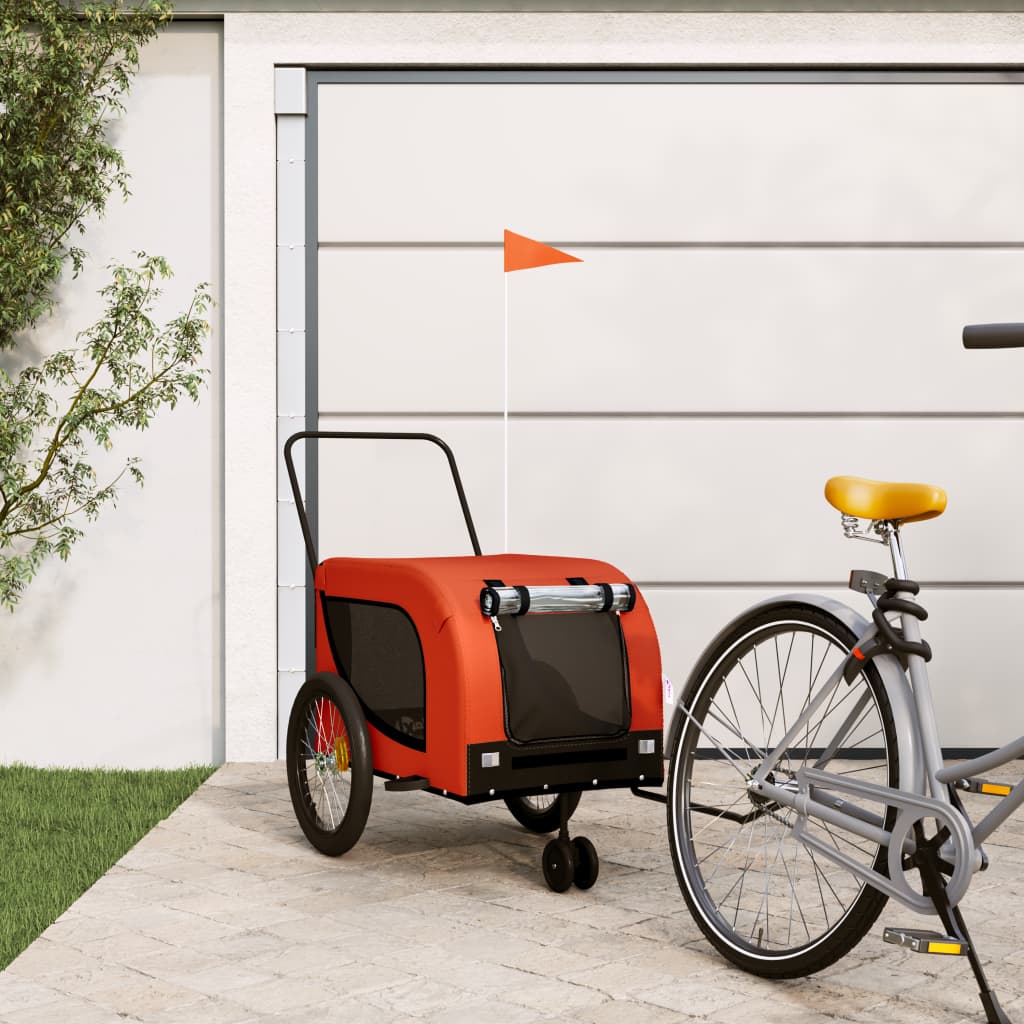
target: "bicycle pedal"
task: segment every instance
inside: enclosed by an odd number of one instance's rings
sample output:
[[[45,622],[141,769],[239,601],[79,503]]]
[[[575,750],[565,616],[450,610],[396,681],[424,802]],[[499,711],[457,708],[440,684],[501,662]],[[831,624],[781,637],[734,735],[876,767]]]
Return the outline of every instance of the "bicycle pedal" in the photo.
[[[927,930],[896,928],[886,927],[883,932],[883,941],[906,948],[918,953],[959,956],[967,955],[969,948],[968,943],[941,933]]]

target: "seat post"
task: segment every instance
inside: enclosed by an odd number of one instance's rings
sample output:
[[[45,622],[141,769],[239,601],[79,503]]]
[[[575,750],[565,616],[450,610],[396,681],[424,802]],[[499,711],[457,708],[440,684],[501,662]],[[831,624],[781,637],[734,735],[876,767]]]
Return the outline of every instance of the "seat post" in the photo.
[[[904,555],[897,523],[887,521],[884,525],[884,531],[889,547],[894,569],[895,578],[905,580],[910,578]]]

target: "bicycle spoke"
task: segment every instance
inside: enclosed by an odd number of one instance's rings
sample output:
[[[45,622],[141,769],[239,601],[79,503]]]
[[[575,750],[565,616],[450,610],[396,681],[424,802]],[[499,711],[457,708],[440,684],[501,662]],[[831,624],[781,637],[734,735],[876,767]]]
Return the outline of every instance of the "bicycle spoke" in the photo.
[[[684,706],[681,711],[687,718],[689,722],[697,728],[699,732],[706,736],[720,753],[725,763],[729,764],[744,780],[744,784],[746,781],[746,774],[739,766],[738,760],[731,756],[716,740],[711,734],[707,732],[704,728]]]
[[[710,816],[709,819],[700,829],[693,833],[693,838],[697,839],[710,827],[723,819],[724,815],[741,803],[745,801],[745,794],[740,794],[742,795],[732,802],[728,807],[721,809],[718,814]]]

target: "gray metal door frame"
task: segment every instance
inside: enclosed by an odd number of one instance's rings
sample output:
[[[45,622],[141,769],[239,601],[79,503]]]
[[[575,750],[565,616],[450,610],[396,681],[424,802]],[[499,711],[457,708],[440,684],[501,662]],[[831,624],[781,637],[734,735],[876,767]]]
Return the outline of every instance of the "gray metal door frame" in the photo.
[[[275,109],[277,124],[277,226],[278,528],[278,707],[283,696],[291,696],[315,665],[312,629],[314,596],[281,455],[283,442],[293,431],[319,429],[318,390],[318,101],[320,85],[356,83],[489,84],[910,84],[1024,84],[1024,68],[1016,65],[971,70],[951,66],[877,67],[646,68],[642,67],[490,68],[365,68],[277,67],[275,85]],[[298,466],[314,544],[318,539],[318,472],[316,444],[310,444]],[[283,755],[283,723],[279,711],[279,756]]]

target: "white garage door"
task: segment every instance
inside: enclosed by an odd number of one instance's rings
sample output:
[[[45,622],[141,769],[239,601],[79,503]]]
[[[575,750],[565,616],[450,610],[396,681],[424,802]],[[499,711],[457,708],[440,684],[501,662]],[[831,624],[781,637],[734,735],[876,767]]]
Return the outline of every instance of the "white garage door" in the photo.
[[[310,329],[320,429],[425,430],[448,439],[460,462],[484,551],[502,547],[502,232],[505,227],[567,249],[585,262],[511,275],[511,551],[597,556],[618,565],[645,588],[659,630],[666,674],[680,687],[703,646],[734,613],[772,592],[814,589],[840,594],[850,566],[886,570],[885,549],[847,543],[821,492],[827,476],[841,473],[938,483],[951,494],[946,516],[905,531],[911,570],[925,585],[940,723],[948,747],[989,747],[1007,739],[1003,708],[1023,705],[1010,637],[1024,613],[1024,541],[1014,522],[1024,507],[1022,401],[1024,353],[966,353],[959,330],[968,321],[1024,318],[1024,95],[1019,76],[993,75],[543,74],[362,76],[319,73],[308,131],[315,135],[316,256]],[[319,554],[462,554],[470,551],[442,460],[425,446],[341,443],[320,446]]]

